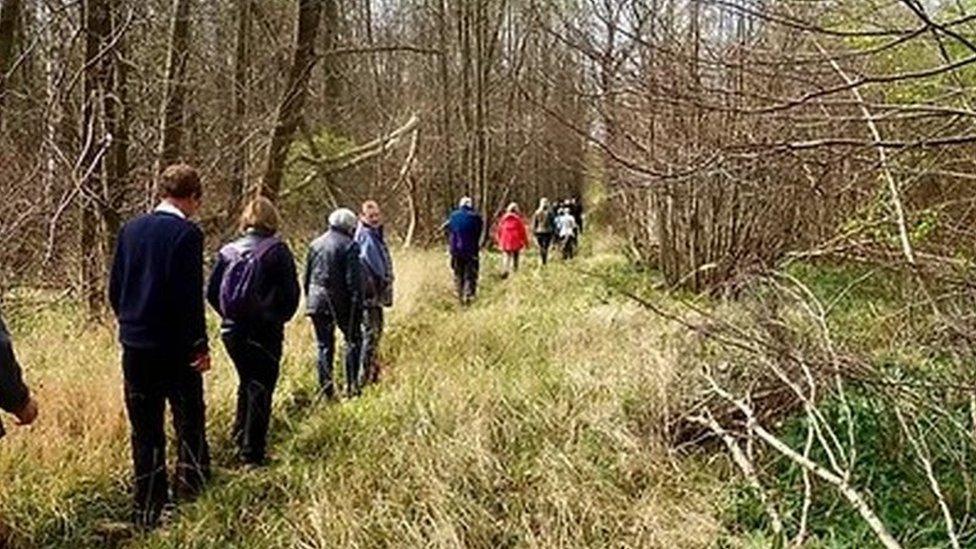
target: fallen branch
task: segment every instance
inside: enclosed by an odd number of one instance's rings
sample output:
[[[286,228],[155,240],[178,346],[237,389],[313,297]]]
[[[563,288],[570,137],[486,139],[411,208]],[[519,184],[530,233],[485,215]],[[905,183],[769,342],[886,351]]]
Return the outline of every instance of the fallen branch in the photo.
[[[831,471],[798,452],[759,424],[752,409],[743,402],[721,388],[711,375],[706,375],[714,391],[732,404],[746,416],[750,429],[754,431],[757,436],[782,455],[804,469],[836,487],[861,516],[876,535],[880,543],[888,549],[901,549],[901,545],[889,532],[887,528],[858,491],[851,486],[847,479],[850,475],[846,472],[841,474]]]
[[[420,123],[420,118],[415,113],[404,125],[390,133],[367,143],[353,148],[336,156],[324,158],[307,154],[299,156],[298,160],[314,166],[315,171],[307,176],[299,183],[281,192],[280,197],[285,198],[308,187],[315,178],[330,175],[351,169],[372,159],[388,151],[397,145],[403,137],[416,129]]]

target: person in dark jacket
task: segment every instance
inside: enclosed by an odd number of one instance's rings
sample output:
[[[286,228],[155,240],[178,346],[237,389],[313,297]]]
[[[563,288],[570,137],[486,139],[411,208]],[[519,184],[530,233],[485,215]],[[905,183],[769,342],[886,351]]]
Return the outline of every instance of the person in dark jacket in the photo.
[[[580,238],[584,225],[584,208],[582,199],[578,196],[568,199],[568,205],[571,215],[572,215],[577,226],[577,238]]]
[[[22,378],[22,372],[14,353],[10,335],[0,314],[0,409],[12,414],[16,417],[19,425],[28,425],[34,422],[38,414],[38,407],[36,402]],[[0,439],[5,435],[3,424],[0,422]]]
[[[350,209],[340,208],[329,215],[329,229],[311,243],[307,258],[304,284],[307,312],[312,321],[318,345],[318,377],[323,394],[328,398],[334,398],[333,363],[336,326],[343,332],[346,343],[345,368],[347,397],[359,396],[362,384],[360,366],[361,357],[363,304],[363,285],[359,246],[353,238],[357,222],[356,215]]]
[[[195,168],[182,164],[169,166],[161,175],[159,186],[162,201],[154,212],[137,217],[125,224],[119,233],[109,286],[110,303],[118,319],[126,406],[130,423],[134,472],[134,521],[142,526],[155,527],[168,498],[164,420],[165,402],[172,408],[178,447],[173,495],[180,500],[196,498],[210,475],[210,459],[205,430],[205,412],[202,374],[211,368],[204,312],[203,283],[203,234],[199,227],[187,219],[199,211],[203,188]]]
[[[446,224],[449,235],[449,248],[458,296],[462,305],[469,305],[476,295],[479,272],[479,261],[480,245],[484,224],[482,217],[473,208],[472,198],[465,197],[460,200],[458,209],[452,212]]]
[[[376,383],[379,378],[379,365],[377,355],[384,326],[384,307],[390,307],[393,303],[393,288],[394,276],[392,258],[385,240],[380,206],[374,201],[370,200],[363,204],[355,240],[360,248],[360,258],[363,269],[364,293],[363,343],[361,363],[361,369],[366,383]]]
[[[281,219],[274,205],[265,197],[257,197],[244,208],[240,223],[241,237],[223,247],[217,257],[208,285],[207,297],[210,304],[222,317],[222,340],[239,376],[236,412],[232,433],[241,460],[248,465],[264,465],[266,458],[266,445],[273,395],[279,377],[284,335],[284,326],[294,315],[298,308],[300,293],[294,257],[287,244],[276,236]],[[250,260],[255,261],[254,275],[249,281],[248,302],[258,305],[254,311],[242,312],[225,311],[222,296],[229,295],[225,285],[234,283],[227,274],[230,264]]]

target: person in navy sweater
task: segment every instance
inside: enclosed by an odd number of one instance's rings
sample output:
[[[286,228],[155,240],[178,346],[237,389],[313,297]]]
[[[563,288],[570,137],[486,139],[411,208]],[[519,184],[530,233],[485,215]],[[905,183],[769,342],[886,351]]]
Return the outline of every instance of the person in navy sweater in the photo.
[[[271,201],[259,196],[246,205],[240,220],[241,236],[221,249],[209,280],[207,295],[208,302],[222,316],[221,333],[225,347],[239,375],[236,414],[231,434],[241,460],[247,465],[260,466],[266,463],[266,444],[271,412],[273,394],[279,377],[284,335],[284,326],[296,313],[300,298],[295,259],[287,244],[277,236],[280,219],[279,213]],[[237,286],[246,285],[246,303],[254,306],[245,311],[236,311],[227,285],[234,286],[234,264],[247,261],[256,261],[252,278]]]
[[[480,243],[484,226],[483,218],[473,209],[473,200],[469,197],[465,197],[460,200],[458,208],[450,216],[448,220],[444,225],[449,234],[449,249],[451,257],[451,264],[455,277],[455,284],[459,299],[462,305],[469,305],[476,295],[479,272],[479,263]]]
[[[163,200],[154,211],[131,220],[120,231],[109,284],[110,303],[118,320],[126,407],[130,424],[134,475],[134,522],[151,528],[157,525],[164,507],[169,502],[164,425],[165,402],[171,406],[178,445],[178,457],[172,490],[177,501],[197,497],[209,476],[210,457],[206,437],[202,374],[211,368],[204,312],[203,283],[203,234],[200,228],[189,220],[200,208],[203,187],[195,168],[181,164],[168,167],[162,173],[158,189]]]

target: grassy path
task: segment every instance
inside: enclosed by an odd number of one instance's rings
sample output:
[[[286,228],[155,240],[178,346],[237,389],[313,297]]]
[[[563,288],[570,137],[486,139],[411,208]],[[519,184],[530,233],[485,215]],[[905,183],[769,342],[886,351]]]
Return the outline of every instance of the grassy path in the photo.
[[[293,547],[459,546],[500,547],[532,546],[697,547],[711,545],[719,534],[717,481],[671,462],[655,435],[676,379],[672,352],[675,335],[639,310],[605,296],[598,284],[557,263],[542,273],[532,260],[515,278],[502,282],[495,277],[493,259],[484,268],[482,293],[475,307],[460,311],[452,300],[446,259],[438,252],[412,252],[398,255],[398,295],[384,347],[384,361],[392,364],[382,384],[355,401],[325,406],[314,401],[313,339],[304,318],[289,327],[282,381],[276,395],[270,468],[254,471],[219,468],[231,458],[227,434],[236,379],[222,349],[208,385],[212,442],[218,467],[214,485],[199,502],[184,507],[171,527],[125,544],[134,547]],[[61,311],[21,324],[20,354],[40,386],[45,418],[32,432],[19,433],[0,444],[0,512],[26,545],[78,547],[99,544],[98,522],[125,517],[128,453],[115,346],[108,328],[81,335]],[[620,274],[626,267],[612,253],[583,258],[586,268]]]

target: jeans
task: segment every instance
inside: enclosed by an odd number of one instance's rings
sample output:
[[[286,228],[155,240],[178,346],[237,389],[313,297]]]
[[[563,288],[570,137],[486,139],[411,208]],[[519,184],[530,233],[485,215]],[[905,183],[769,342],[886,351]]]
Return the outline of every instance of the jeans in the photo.
[[[382,306],[366,306],[363,321],[363,340],[361,370],[365,384],[376,383],[379,379],[379,365],[377,356],[384,326],[384,311]]]
[[[553,237],[552,233],[536,233],[535,236],[540,252],[541,262],[545,266],[548,262],[549,251],[552,243]]]
[[[168,484],[166,464],[166,438],[164,428],[165,404],[168,400],[172,413],[178,447],[176,469],[174,477],[174,493],[178,499],[192,499],[199,494],[210,475],[210,458],[205,429],[205,410],[202,375],[191,367],[188,353],[178,354],[125,347],[122,358],[125,402],[131,429],[131,441],[134,471],[134,500],[137,522],[154,524],[168,498]]]
[[[318,351],[317,369],[320,386],[324,394],[331,399],[335,394],[335,386],[333,378],[333,365],[335,346],[335,333],[336,323],[331,314],[316,314],[311,317],[317,341]],[[360,367],[362,340],[362,327],[356,322],[351,325],[342,324],[338,326],[342,332],[346,343],[345,368],[347,395],[354,396],[359,394],[362,383]]]
[[[267,341],[261,342],[244,334],[232,331],[223,334],[223,342],[239,376],[236,413],[232,431],[232,438],[238,449],[239,455],[245,462],[259,464],[266,459],[267,432],[269,428],[273,395],[280,371],[281,341]]]
[[[451,256],[451,264],[454,274],[456,289],[459,299],[462,304],[469,304],[476,294],[480,264],[478,255],[472,256]]]

